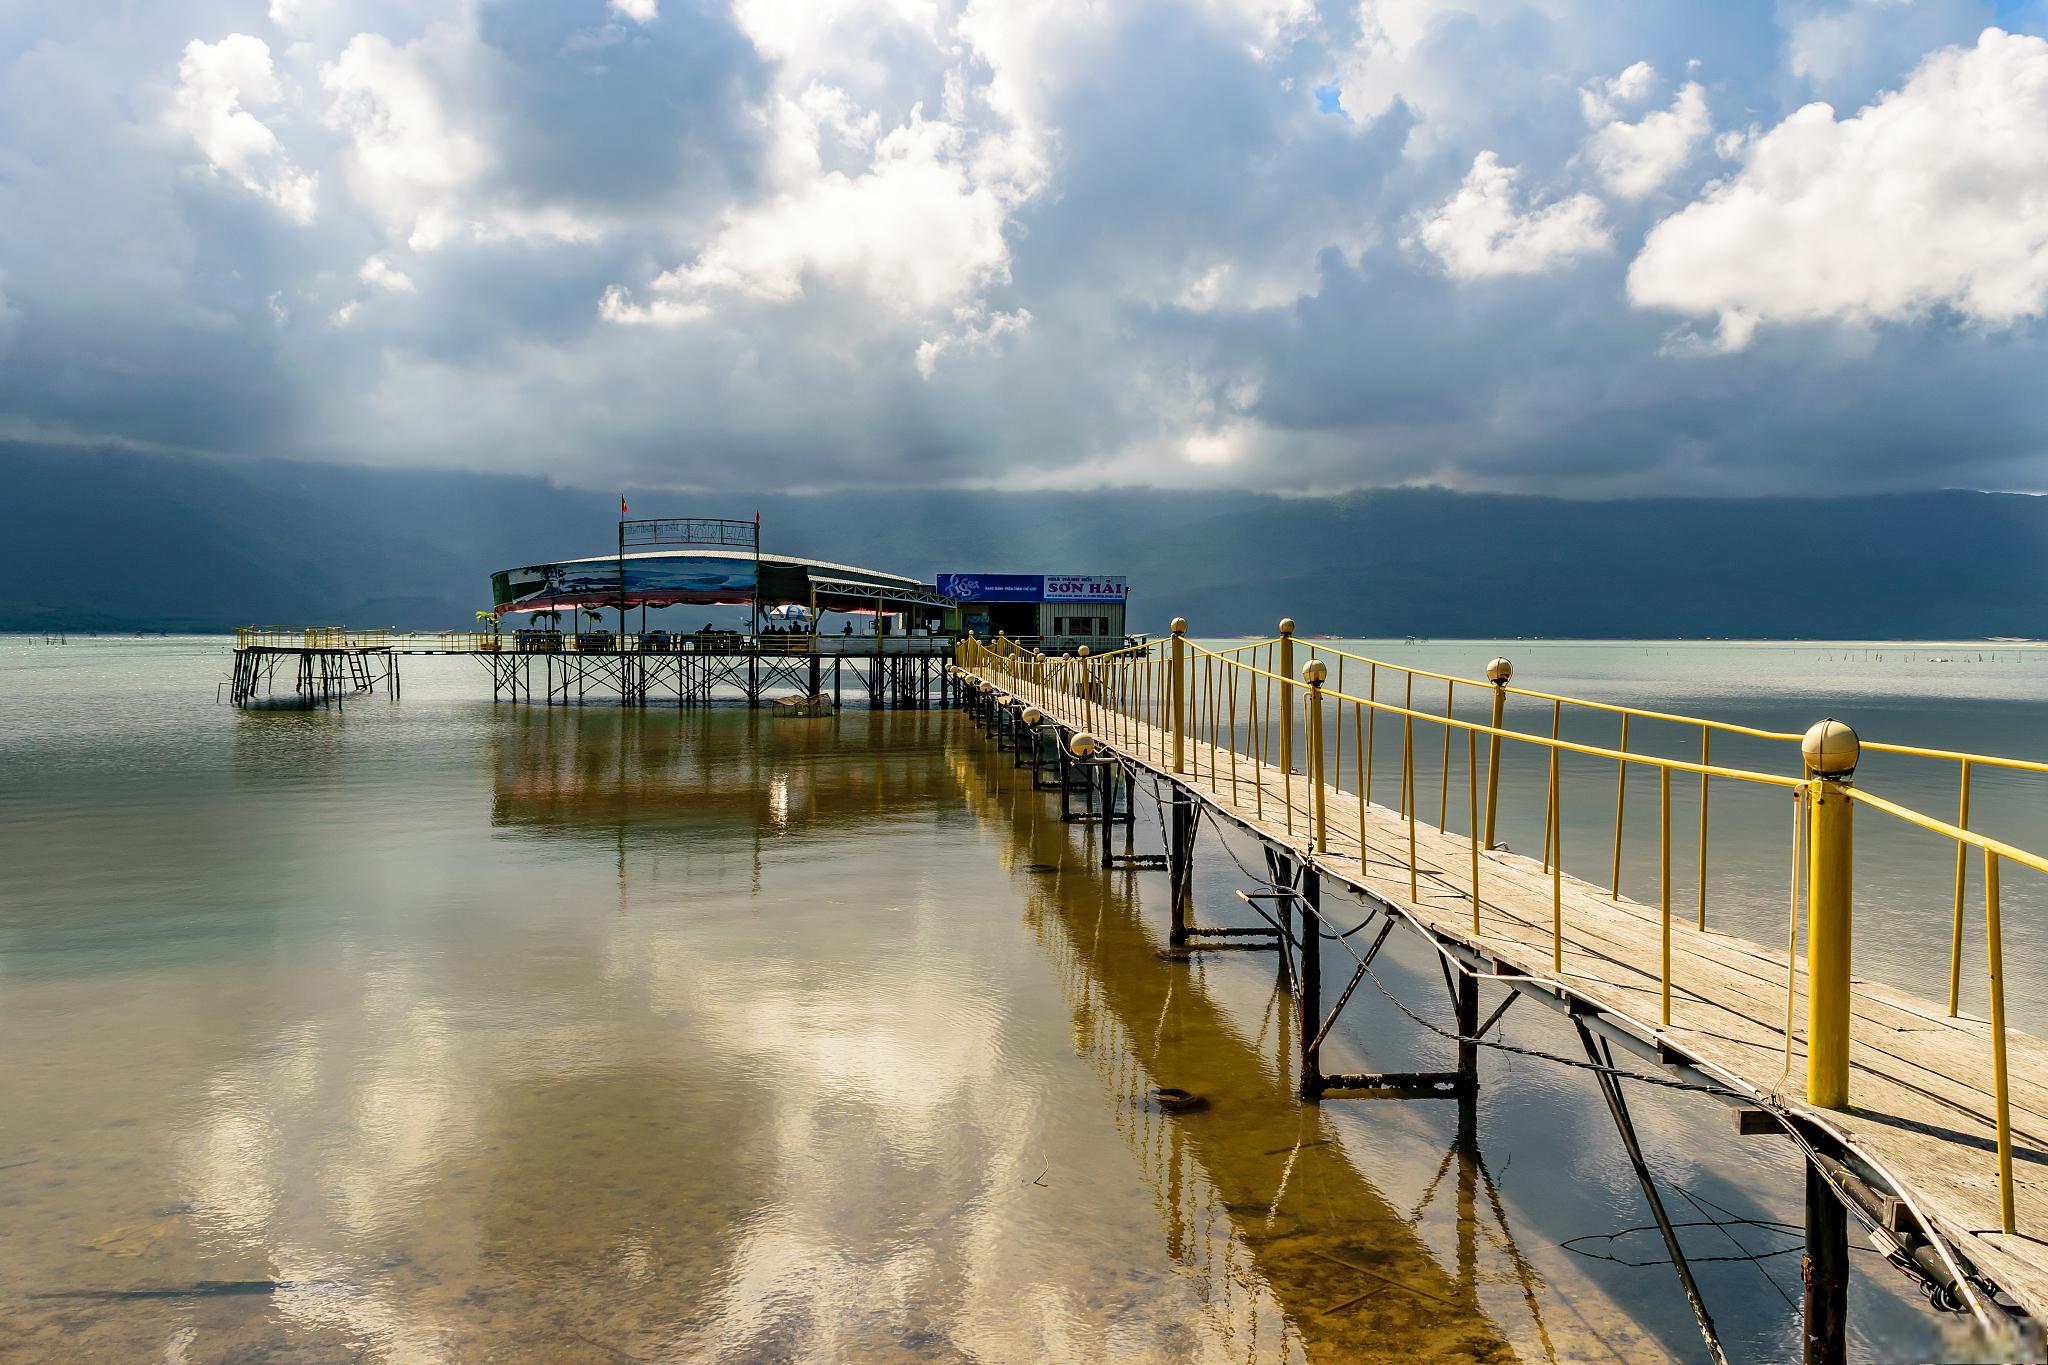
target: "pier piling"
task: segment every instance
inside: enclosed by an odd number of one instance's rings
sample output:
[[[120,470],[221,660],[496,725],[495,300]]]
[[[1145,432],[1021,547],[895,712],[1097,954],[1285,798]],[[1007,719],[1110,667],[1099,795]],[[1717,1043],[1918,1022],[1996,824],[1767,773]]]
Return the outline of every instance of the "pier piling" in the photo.
[[[1300,1051],[1299,1064],[1299,1093],[1304,1100],[1320,1100],[1323,1088],[1320,1055],[1323,1038],[1321,992],[1321,880],[1312,865],[1301,869],[1297,888],[1301,902],[1298,989]]]
[[[1802,1263],[1803,1300],[1803,1365],[1845,1365],[1848,1268],[1847,1209],[1818,1162],[1808,1159],[1805,1177],[1805,1251]]]
[[[1169,942],[1176,947],[1188,940],[1192,894],[1192,868],[1194,839],[1198,812],[1194,798],[1177,785],[1173,789],[1168,808],[1168,850],[1169,892],[1171,922]]]

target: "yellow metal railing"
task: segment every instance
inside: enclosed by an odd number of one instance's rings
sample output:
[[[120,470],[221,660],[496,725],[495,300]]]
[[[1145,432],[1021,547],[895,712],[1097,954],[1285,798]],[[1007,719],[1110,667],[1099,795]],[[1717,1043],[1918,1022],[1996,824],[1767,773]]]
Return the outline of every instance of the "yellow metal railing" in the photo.
[[[254,626],[236,628],[236,647],[263,647],[299,649],[340,648],[382,648],[396,632],[388,630],[368,630],[337,627],[311,627],[297,628]]]
[[[457,631],[445,632],[411,632],[398,630],[333,627],[294,628],[257,626],[235,629],[236,648],[315,649],[437,649],[464,652],[490,652],[498,648],[509,648],[510,635],[499,636],[488,632]]]
[[[1696,730],[1701,764],[1709,764],[1716,733],[1790,747],[1788,763],[1796,767],[1801,734],[1513,686],[1506,679],[1480,679],[1419,669],[1315,643],[1310,652],[1337,660],[1337,689],[1342,690],[1345,661],[1367,669],[1368,694],[1376,703],[1379,674],[1401,674],[1405,704],[1412,705],[1415,678],[1444,683],[1446,715],[1455,707],[1458,688],[1472,689],[1471,695],[1492,694],[1494,726],[1502,726],[1506,697],[1513,696],[1550,704],[1553,738],[1561,732],[1567,708],[1619,717],[1619,750],[1629,750],[1631,721],[1657,722]],[[1969,830],[1973,770],[1983,767],[2048,774],[2048,762],[1866,740],[1864,751],[1950,762],[1957,766],[1958,812],[1953,828]],[[1962,951],[1966,917],[1966,871],[1970,839],[1954,838],[1948,1015],[1959,1015]],[[1696,927],[1707,927],[1710,774],[1699,773],[1695,900]],[[1621,882],[1629,761],[1617,762],[1609,879],[1610,898],[1618,898]],[[1487,810],[1492,813],[1499,755],[1498,738],[1489,741]],[[1446,729],[1439,802],[1439,829],[1443,827],[1447,801],[1450,731]],[[1223,651],[1230,654],[1266,649],[1270,669],[1281,637]],[[1669,813],[1669,769],[1660,777],[1660,803]],[[1662,875],[1668,879],[1670,859],[1665,857]],[[1490,817],[1486,842],[1492,844]]]
[[[1854,786],[1854,733],[1831,721],[1806,736],[1509,686],[1505,659],[1487,680],[1434,673],[1293,639],[1290,621],[1276,637],[1213,651],[1191,643],[1178,620],[1167,651],[1141,645],[1094,656],[1050,658],[1006,642],[960,641],[954,661],[1043,710],[1059,706],[1111,745],[1185,777],[1263,820],[1270,797],[1289,836],[1302,816],[1312,849],[1326,853],[1332,795],[1354,802],[1358,863],[1367,868],[1380,720],[1402,727],[1396,803],[1380,805],[1403,825],[1409,902],[1418,903],[1423,866],[1418,835],[1423,800],[1416,769],[1417,725],[1441,730],[1436,826],[1447,833],[1453,749],[1464,750],[1471,929],[1481,932],[1482,850],[1491,845],[1503,744],[1527,746],[1547,757],[1542,867],[1550,879],[1552,968],[1562,972],[1565,952],[1561,785],[1565,755],[1615,763],[1618,776],[1607,891],[1619,898],[1627,776],[1631,768],[1655,770],[1659,797],[1660,1018],[1672,1024],[1673,780],[1680,775],[1699,779],[1697,929],[1705,929],[1710,779],[1793,793],[1795,801],[1785,1044],[1788,1071],[1792,1057],[1797,943],[1802,905],[1807,926],[1807,1098],[1819,1108],[1847,1105],[1849,1024],[1850,810],[1857,804],[1952,841],[1956,850],[1949,1009],[1954,1016],[1960,980],[1964,859],[1972,847],[1983,854],[1993,1088],[2002,1227],[2014,1231],[1999,871],[2005,861],[2048,874],[2047,858],[1969,829],[1970,772],[1981,765],[2048,774],[2048,763],[1869,741],[1860,750],[1957,763],[1962,776],[1958,818],[1952,824]],[[1786,756],[1797,772],[1774,772],[1711,761],[1715,732],[1801,748]],[[1690,727],[1700,739],[1697,760],[1630,748],[1630,724],[1638,719]],[[1616,747],[1564,737],[1566,712],[1591,711],[1620,717]],[[1509,695],[1548,704],[1549,733],[1512,728],[1503,719]],[[1298,720],[1306,739],[1305,805],[1296,803],[1292,745]],[[1458,716],[1459,688],[1488,699],[1489,723]],[[1827,725],[1850,737],[1847,764],[1814,737]],[[1417,704],[1416,679],[1443,684],[1443,711]],[[1489,755],[1483,807],[1477,754],[1483,735]],[[1383,671],[1400,687],[1400,703],[1380,698]],[[1344,791],[1347,729],[1352,759],[1349,791]],[[1346,667],[1364,686],[1346,691]],[[1431,866],[1432,878],[1449,879],[1450,869]],[[1309,656],[1296,672],[1297,649]]]

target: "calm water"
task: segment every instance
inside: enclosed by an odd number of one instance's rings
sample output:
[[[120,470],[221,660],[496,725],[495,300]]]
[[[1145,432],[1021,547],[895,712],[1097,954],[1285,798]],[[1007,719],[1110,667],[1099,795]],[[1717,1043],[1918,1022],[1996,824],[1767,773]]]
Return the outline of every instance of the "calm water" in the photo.
[[[217,640],[79,641],[59,647],[0,637],[0,1025],[0,1357],[31,1360],[1536,1359],[1700,1358],[1696,1329],[1665,1265],[1638,1193],[1606,1113],[1579,1074],[1506,1053],[1484,1056],[1475,1148],[1444,1103],[1293,1102],[1288,1011],[1263,954],[1165,964],[1162,875],[1099,872],[1084,834],[955,714],[899,711],[784,723],[747,713],[491,708],[485,677],[465,660],[412,661],[402,704],[365,700],[340,713],[239,715],[213,701],[228,660]],[[1797,729],[1831,709],[1873,735],[2042,755],[2048,659],[1972,648],[1515,645],[1521,681]],[[1795,1249],[1800,1173],[1778,1142],[1736,1139],[1718,1104],[1645,1090],[1631,1102],[1679,1217],[1711,1305],[1738,1360],[1794,1354],[1798,1265]],[[1929,993],[1927,945],[1946,962],[1948,863],[1920,890],[1909,851],[1862,841],[1857,969]],[[1969,1355],[1973,1348],[1884,1274],[1862,1273],[1851,1304],[1862,1359]],[[1442,1047],[1375,994],[1356,997],[1330,1047],[1332,1069],[1442,1067]],[[1783,869],[1741,866],[1711,865],[1716,920],[1783,933]],[[1590,770],[1568,788],[1567,866],[1605,865],[1614,780]],[[2008,924],[2016,999],[2048,1004],[2036,900]],[[2024,784],[1985,781],[1978,798],[2002,831],[2038,844],[2046,808]],[[1414,1009],[1443,1012],[1434,964],[1395,938],[1382,977]],[[1204,916],[1227,921],[1245,877],[1205,834],[1196,885]],[[1716,839],[1776,830],[1788,813],[1715,792]],[[1502,1024],[1509,1042],[1556,1051],[1573,1046],[1552,1015],[1523,1006]],[[1372,647],[1422,666],[1472,671],[1493,644]],[[1160,1084],[1202,1093],[1208,1109],[1169,1117],[1151,1099]],[[1628,877],[1654,876],[1654,849],[1629,852]],[[1903,773],[1944,810],[1953,786]]]

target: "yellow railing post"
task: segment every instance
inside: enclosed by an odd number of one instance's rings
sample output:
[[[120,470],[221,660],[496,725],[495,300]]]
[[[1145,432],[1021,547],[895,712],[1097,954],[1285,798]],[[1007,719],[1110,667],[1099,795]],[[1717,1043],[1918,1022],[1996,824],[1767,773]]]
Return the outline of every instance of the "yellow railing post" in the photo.
[[[1476,769],[1477,753],[1476,730],[1467,730],[1468,746],[1467,762],[1468,776],[1468,835],[1470,843],[1473,928],[1475,935],[1480,932],[1480,832],[1478,824],[1478,806]],[[1361,849],[1361,865],[1364,853]]]
[[[1999,860],[1997,854],[1986,848],[1984,874],[1994,1079],[1995,1132],[2002,1231],[2009,1234],[2016,1232],[2010,1123],[1999,892]]]
[[[1699,776],[1699,788],[1696,927],[1703,932],[1707,926],[1706,906],[1708,843],[1709,776],[1703,771]],[[1701,725],[1701,767],[1707,766],[1711,760],[1711,731],[1707,726]]]
[[[1821,1108],[1846,1109],[1849,1100],[1852,916],[1853,804],[1849,790],[1860,752],[1859,738],[1848,724],[1830,718],[1813,725],[1801,743],[1809,783],[1808,940],[1808,1102]]]
[[[1558,790],[1560,782],[1561,752],[1555,743],[1561,736],[1561,702],[1554,702],[1550,752],[1550,757],[1543,866],[1546,871],[1561,865],[1561,820]],[[1554,859],[1552,853],[1554,846],[1558,851]]]
[[[1447,824],[1448,796],[1448,774],[1451,755],[1452,726],[1448,723],[1443,726],[1443,740],[1440,773],[1439,833],[1444,832]],[[1447,681],[1445,717],[1447,722],[1453,718],[1455,698],[1455,681]]]
[[[1291,774],[1293,757],[1292,724],[1292,709],[1294,681],[1294,638],[1295,624],[1291,617],[1279,622],[1279,657],[1276,671],[1280,679],[1279,713],[1283,717],[1278,734],[1278,761],[1283,775]]]
[[[1313,816],[1313,849],[1318,855],[1327,851],[1323,735],[1324,728],[1322,683],[1327,679],[1327,665],[1319,658],[1312,658],[1303,665],[1300,675],[1309,687],[1306,739],[1309,751],[1308,764]]]
[[[1618,899],[1619,881],[1620,876],[1628,769],[1627,760],[1620,760],[1618,764],[1611,874],[1610,899]],[[1623,713],[1618,751],[1625,754],[1629,749],[1630,714]]]
[[[1660,998],[1662,1022],[1667,1027],[1671,1025],[1672,950],[1671,945],[1672,912],[1671,893],[1671,768],[1660,765],[1661,885],[1661,935],[1662,973]]]
[[[1562,892],[1561,751],[1554,746],[1550,750],[1550,807],[1545,820],[1552,830],[1551,843],[1556,852],[1550,871],[1552,878],[1552,963],[1554,972],[1562,972],[1562,935],[1563,931]],[[1561,723],[1561,706],[1554,703],[1553,737],[1557,736]]]
[[[1403,714],[1403,776],[1404,812],[1407,820],[1410,905],[1419,904],[1419,874],[1417,850],[1413,748],[1413,714]]]
[[[1493,847],[1493,815],[1501,806],[1501,737],[1492,734],[1487,740],[1487,847]],[[1516,665],[1496,655],[1487,665],[1487,681],[1493,685],[1493,730],[1501,729],[1501,720],[1507,716],[1507,679],[1516,675]]]
[[[1184,618],[1176,617],[1171,622],[1172,638],[1169,677],[1171,696],[1169,706],[1172,770],[1176,774],[1183,773],[1185,752],[1185,691],[1184,687],[1186,650],[1185,633],[1187,624]]]
[[[1953,911],[1948,1014],[1951,1019],[1958,1016],[1962,941],[1964,927],[1964,900],[1967,845],[1958,839],[1955,853]],[[1970,816],[1971,763],[1966,759],[1961,762],[1959,808],[1956,822],[1957,828],[1968,829]]]

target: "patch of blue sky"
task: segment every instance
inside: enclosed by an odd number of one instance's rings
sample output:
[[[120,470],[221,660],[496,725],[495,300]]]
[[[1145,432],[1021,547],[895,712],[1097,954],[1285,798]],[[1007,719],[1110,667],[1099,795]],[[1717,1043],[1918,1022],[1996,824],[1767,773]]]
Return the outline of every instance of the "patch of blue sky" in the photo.
[[[1994,0],[1995,22],[2006,31],[2048,35],[2048,0]]]

